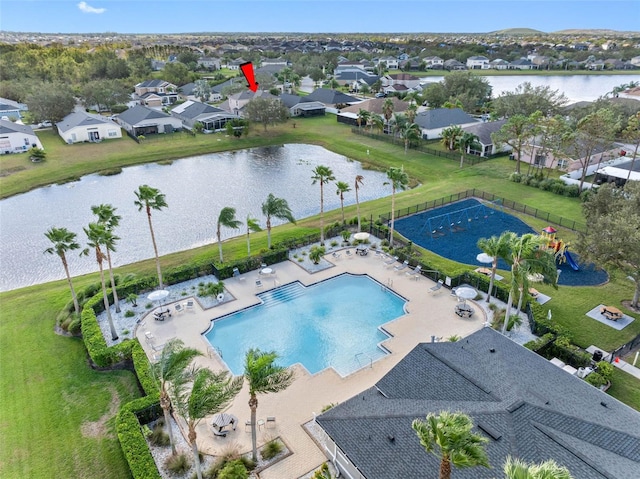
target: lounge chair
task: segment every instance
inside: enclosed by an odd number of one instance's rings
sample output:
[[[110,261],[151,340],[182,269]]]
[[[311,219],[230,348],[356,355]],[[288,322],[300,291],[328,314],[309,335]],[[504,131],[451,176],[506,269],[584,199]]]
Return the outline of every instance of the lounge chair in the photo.
[[[195,304],[194,300],[188,300],[185,304],[185,308],[189,310],[193,310],[195,305]]]
[[[337,252],[333,252],[332,255],[333,258],[336,259],[340,258],[341,256],[341,254]]]
[[[438,280],[437,284],[434,286],[430,288],[430,292],[435,292],[439,290],[443,287],[444,281],[442,280]]]
[[[153,334],[149,331],[145,331],[145,333],[144,333],[147,340],[153,340],[154,338]]]
[[[255,284],[256,284],[257,289],[258,288],[262,288],[263,286],[263,284],[261,280],[259,279],[257,279]]]
[[[399,257],[395,256],[396,257],[391,257],[388,259],[384,261],[384,263],[385,267],[389,267],[393,265],[397,260],[398,262]]]
[[[351,252],[351,250],[346,250],[346,256],[350,258],[353,258],[354,255]]]
[[[405,274],[408,276],[410,276],[417,280],[421,277],[421,273],[422,267],[421,265],[417,265],[414,269],[406,272]]]
[[[153,315],[155,320],[158,321],[164,321],[165,319],[165,315],[157,312],[154,312]]]
[[[267,416],[266,419],[266,428],[275,428],[276,417],[274,416]]]
[[[184,308],[185,309],[182,304],[178,303],[176,303],[174,307],[175,307],[175,311],[178,313],[180,313],[184,312]]]
[[[407,268],[409,264],[408,260],[406,260],[400,265],[398,265],[394,267],[394,271],[398,272],[403,270]]]

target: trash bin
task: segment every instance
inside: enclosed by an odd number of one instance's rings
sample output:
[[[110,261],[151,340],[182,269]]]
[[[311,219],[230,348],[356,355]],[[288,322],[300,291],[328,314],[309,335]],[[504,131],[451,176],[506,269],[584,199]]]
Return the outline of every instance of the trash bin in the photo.
[[[598,350],[596,350],[593,354],[592,359],[594,362],[598,362],[602,360],[603,355],[602,351]]]

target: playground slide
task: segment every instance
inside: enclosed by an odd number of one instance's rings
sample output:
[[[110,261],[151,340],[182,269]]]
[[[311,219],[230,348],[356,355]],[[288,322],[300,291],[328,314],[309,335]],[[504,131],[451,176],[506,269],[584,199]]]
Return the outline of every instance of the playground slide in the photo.
[[[578,265],[573,258],[569,252],[570,251],[565,251],[565,257],[567,262],[571,267],[573,270],[577,271],[579,270],[579,266]]]

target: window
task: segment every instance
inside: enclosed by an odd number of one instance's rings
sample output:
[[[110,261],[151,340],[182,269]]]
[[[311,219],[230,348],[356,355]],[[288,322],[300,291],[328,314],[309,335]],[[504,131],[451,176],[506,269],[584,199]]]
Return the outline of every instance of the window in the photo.
[[[24,139],[24,144],[25,146],[29,146],[30,144],[30,139],[26,137]]]
[[[535,166],[544,167],[546,163],[546,159],[547,159],[546,155],[536,155],[534,160],[534,164]]]
[[[568,160],[564,159],[560,159],[559,161],[558,159],[558,169],[562,169],[563,170],[567,168],[568,164]]]
[[[117,131],[118,130],[110,130],[112,129],[108,130],[108,137],[113,138],[118,136]]]

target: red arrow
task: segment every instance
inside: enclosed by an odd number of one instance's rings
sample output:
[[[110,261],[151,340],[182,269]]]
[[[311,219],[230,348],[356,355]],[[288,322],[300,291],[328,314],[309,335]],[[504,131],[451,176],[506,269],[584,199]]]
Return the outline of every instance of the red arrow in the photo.
[[[240,65],[240,68],[247,81],[249,84],[248,86],[251,91],[256,92],[258,87],[258,83],[256,83],[254,73],[253,67],[251,62],[247,62]]]

